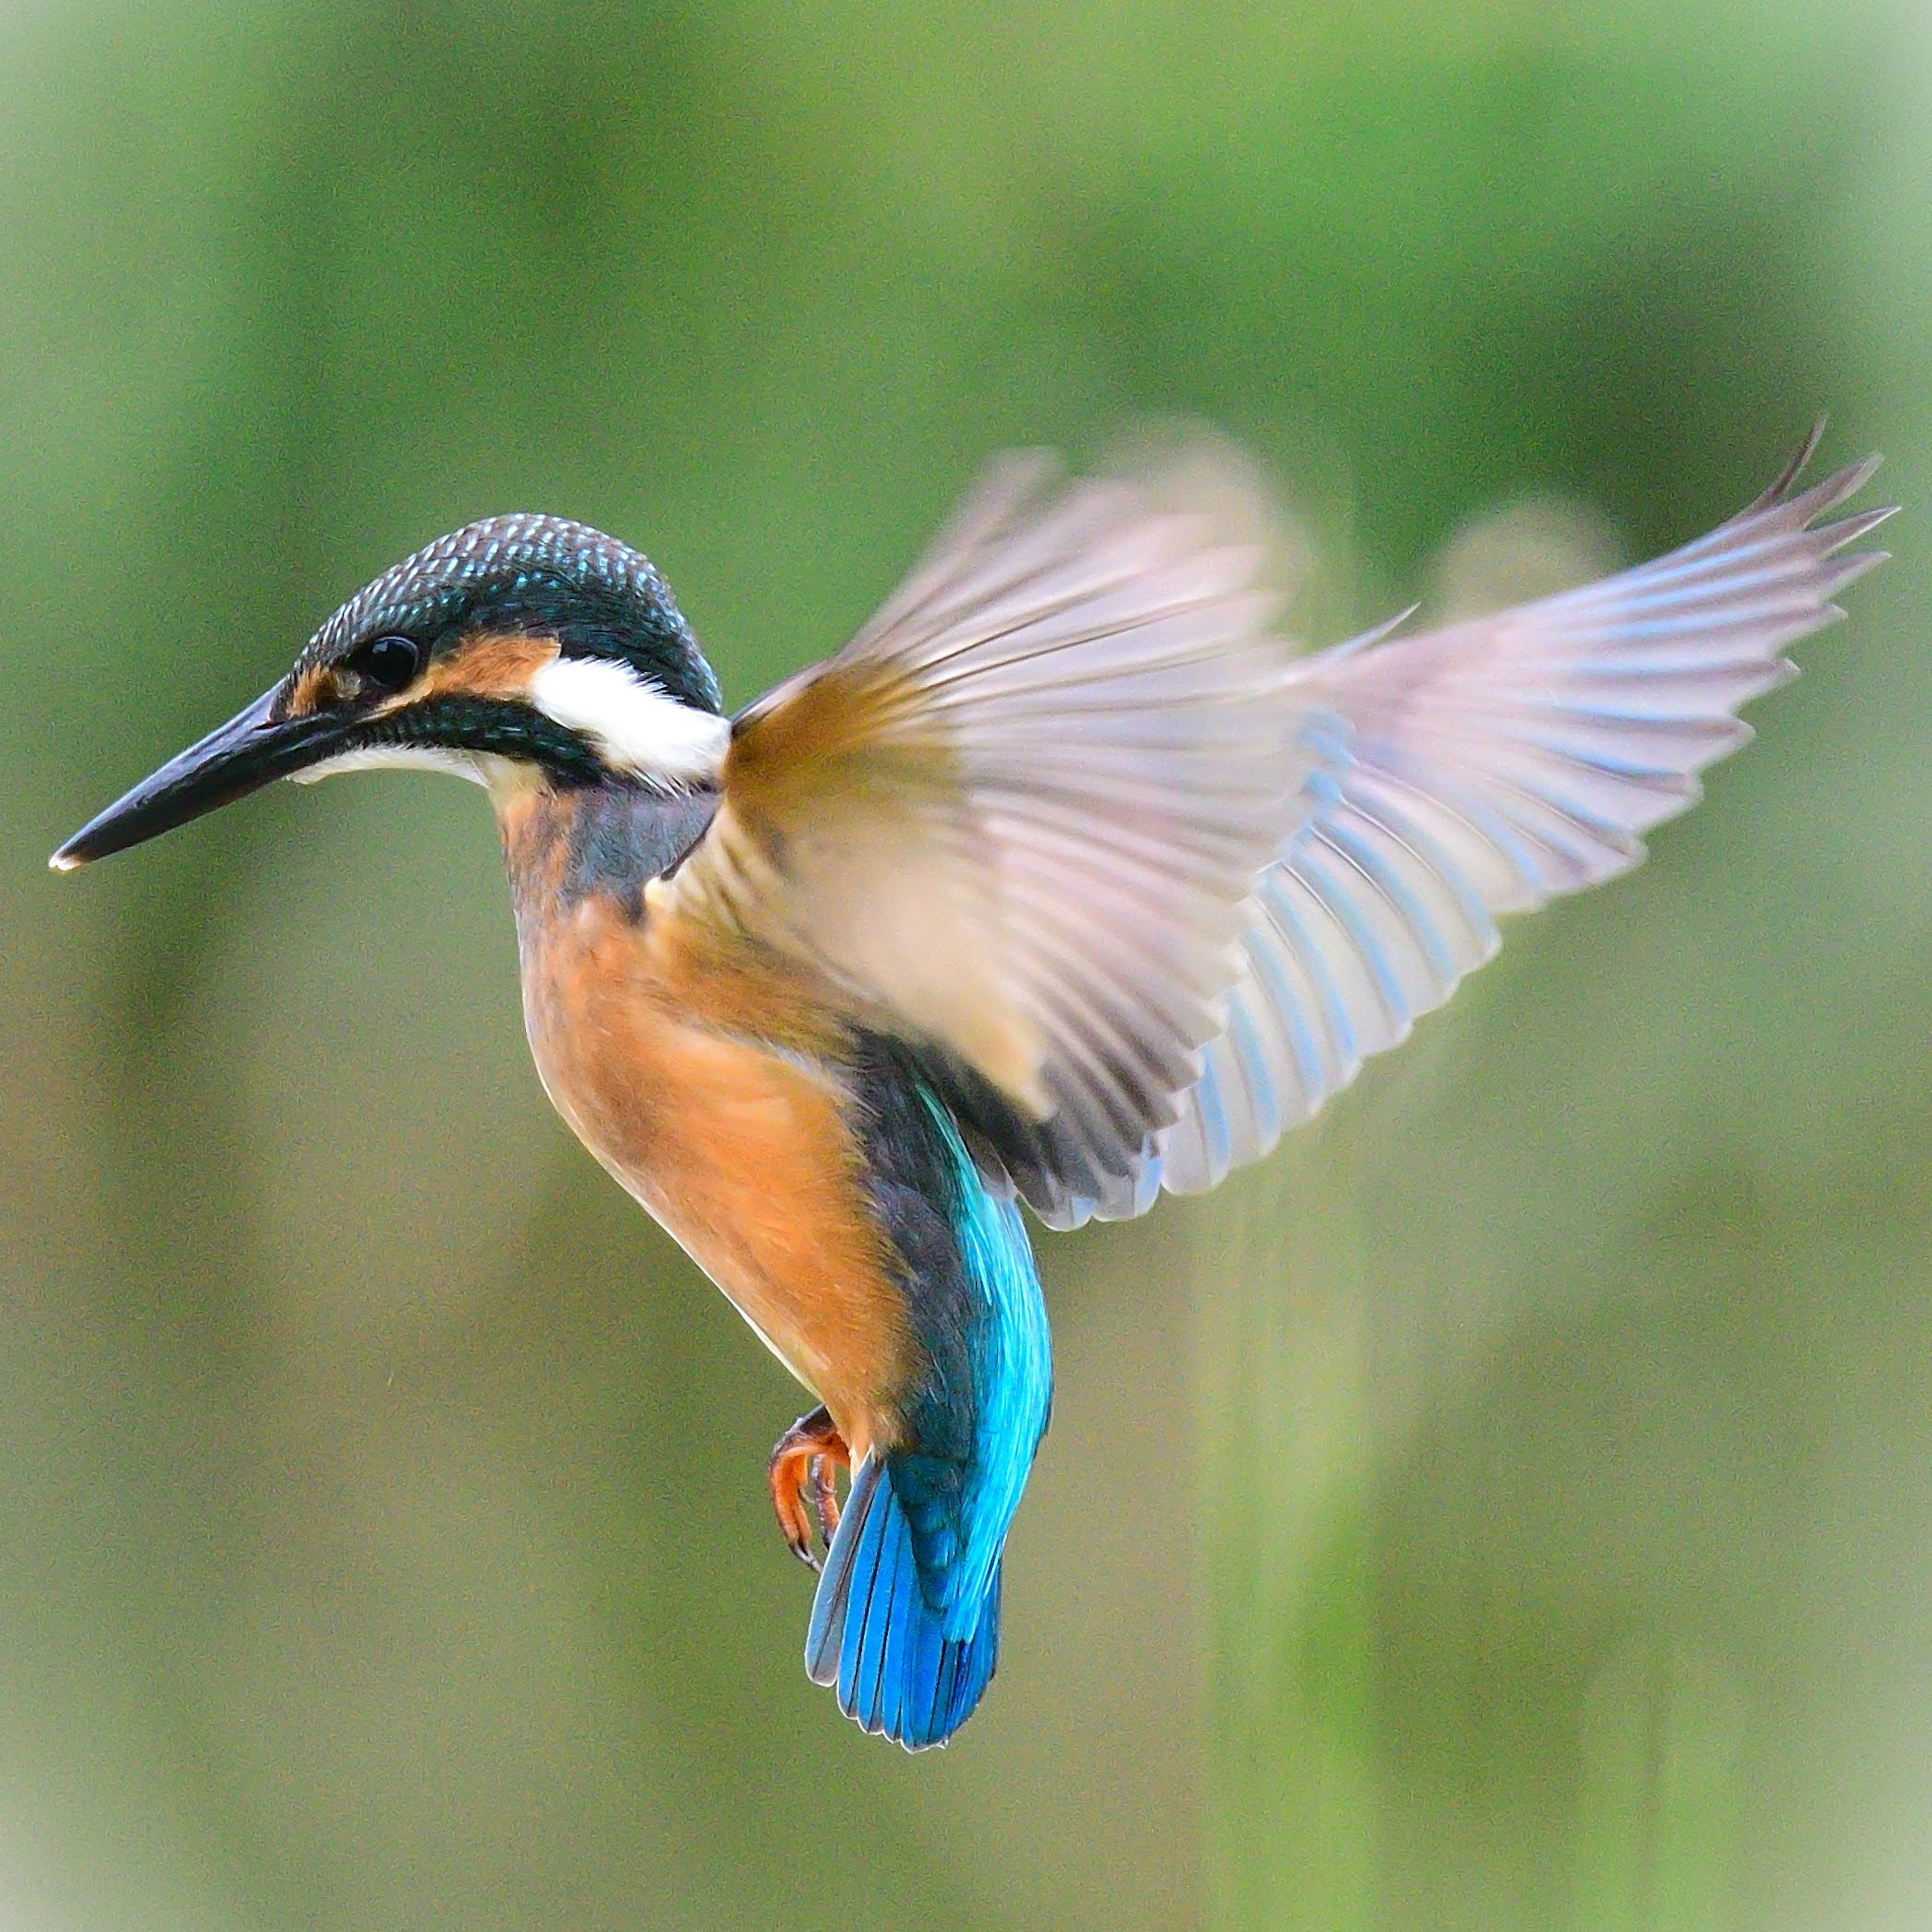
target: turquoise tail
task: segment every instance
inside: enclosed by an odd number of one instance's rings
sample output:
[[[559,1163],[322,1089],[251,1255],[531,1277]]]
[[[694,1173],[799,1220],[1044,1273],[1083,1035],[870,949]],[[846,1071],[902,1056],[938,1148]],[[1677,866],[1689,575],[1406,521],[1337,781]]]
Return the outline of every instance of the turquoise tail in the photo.
[[[869,1732],[885,1735],[914,1751],[944,1743],[970,1716],[993,1674],[998,1651],[1000,1574],[994,1561],[980,1595],[976,1621],[957,1604],[944,1614],[928,1604],[917,1570],[910,1526],[881,1460],[868,1455],[859,1469],[815,1594],[806,1643],[806,1670],[814,1682],[836,1687],[840,1707]],[[947,1624],[964,1631],[956,1637],[946,1635]]]

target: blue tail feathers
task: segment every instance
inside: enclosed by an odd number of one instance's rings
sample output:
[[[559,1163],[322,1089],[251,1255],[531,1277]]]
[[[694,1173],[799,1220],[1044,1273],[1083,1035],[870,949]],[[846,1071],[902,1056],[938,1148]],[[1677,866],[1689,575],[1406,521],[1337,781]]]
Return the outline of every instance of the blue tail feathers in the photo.
[[[873,1454],[860,1465],[816,1592],[806,1642],[806,1670],[814,1682],[836,1688],[841,1708],[870,1732],[883,1734],[915,1750],[944,1743],[972,1713],[994,1672],[998,1642],[1000,1568],[995,1560],[980,1594],[977,1618],[969,1622],[957,1603],[943,1612],[928,1604],[920,1580],[909,1521],[895,1492],[887,1462]],[[947,1625],[962,1634],[948,1637]]]

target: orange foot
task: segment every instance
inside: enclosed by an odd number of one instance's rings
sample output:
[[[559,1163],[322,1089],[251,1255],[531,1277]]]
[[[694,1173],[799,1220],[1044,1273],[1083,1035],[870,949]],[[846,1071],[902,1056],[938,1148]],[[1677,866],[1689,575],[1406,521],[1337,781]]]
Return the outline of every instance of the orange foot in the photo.
[[[814,1526],[828,1548],[838,1527],[839,1512],[834,1482],[834,1468],[850,1469],[850,1450],[822,1406],[795,1423],[776,1445],[767,1466],[770,1493],[782,1532],[794,1553],[815,1570],[820,1564],[812,1541]]]

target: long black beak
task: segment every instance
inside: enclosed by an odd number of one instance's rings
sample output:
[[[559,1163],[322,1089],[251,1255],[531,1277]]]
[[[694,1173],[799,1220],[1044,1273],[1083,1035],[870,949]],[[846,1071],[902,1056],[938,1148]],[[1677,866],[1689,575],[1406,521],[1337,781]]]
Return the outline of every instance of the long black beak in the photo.
[[[174,758],[92,820],[56,851],[49,862],[54,868],[65,872],[156,836],[327,757],[339,741],[344,729],[341,720],[322,714],[278,721],[270,714],[277,691],[270,691],[233,718]]]

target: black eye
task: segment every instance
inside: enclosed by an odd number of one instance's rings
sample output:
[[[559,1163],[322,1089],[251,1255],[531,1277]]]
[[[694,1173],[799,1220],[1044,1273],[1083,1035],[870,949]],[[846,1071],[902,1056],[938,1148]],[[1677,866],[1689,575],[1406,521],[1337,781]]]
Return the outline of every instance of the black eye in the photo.
[[[422,648],[413,640],[398,634],[377,638],[359,647],[352,658],[352,668],[375,685],[389,692],[400,692],[416,676],[422,664]]]

